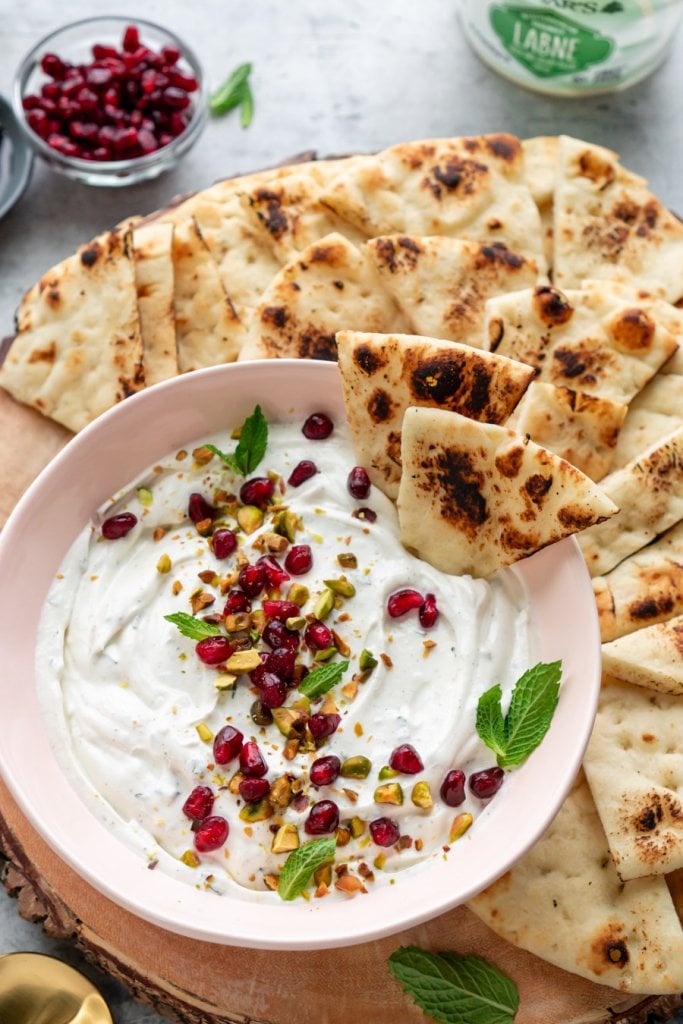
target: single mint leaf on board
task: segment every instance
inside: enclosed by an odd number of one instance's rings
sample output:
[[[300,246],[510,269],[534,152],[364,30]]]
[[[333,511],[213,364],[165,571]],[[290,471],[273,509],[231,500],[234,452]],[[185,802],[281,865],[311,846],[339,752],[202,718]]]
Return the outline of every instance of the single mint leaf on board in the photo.
[[[279,878],[278,887],[278,893],[283,900],[288,901],[295,899],[305,888],[314,872],[319,868],[333,859],[335,852],[337,841],[337,836],[318,840],[310,841],[290,853],[286,860]]]
[[[505,721],[505,755],[498,758],[499,767],[507,767],[521,764],[540,743],[549,729],[559,698],[559,687],[562,669],[561,660],[550,663],[540,663],[525,672],[516,683],[512,692],[511,701]]]
[[[182,635],[195,640],[201,640],[211,636],[219,635],[221,631],[217,625],[204,621],[184,612],[177,612],[164,616],[164,619],[176,625]]]
[[[499,684],[496,684],[479,697],[476,716],[476,731],[484,743],[498,756],[505,754],[505,722],[501,707],[502,690]]]
[[[236,473],[245,477],[254,471],[265,455],[268,439],[268,424],[258,404],[251,415],[246,418],[240,429],[238,443],[234,453],[226,453],[210,443],[204,446],[220,458],[231,469]]]
[[[512,1024],[519,1006],[519,996],[515,984],[497,968],[476,956],[463,956],[453,953],[433,953],[412,946],[399,948],[389,957],[388,966],[405,991],[424,1012],[441,1024]]]
[[[221,115],[229,111],[243,102],[245,84],[248,88],[248,78],[252,69],[251,63],[243,63],[236,68],[221,85],[209,97],[209,110],[216,115]]]
[[[339,683],[343,674],[349,668],[349,661],[345,660],[341,662],[324,665],[311,671],[302,681],[298,688],[301,693],[312,699],[323,695]]]

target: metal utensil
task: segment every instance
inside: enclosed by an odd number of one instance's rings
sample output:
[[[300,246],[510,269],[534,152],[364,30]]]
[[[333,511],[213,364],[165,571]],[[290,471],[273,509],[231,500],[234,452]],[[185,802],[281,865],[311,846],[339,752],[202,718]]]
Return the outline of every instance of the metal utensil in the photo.
[[[104,1000],[92,983],[70,966],[52,957],[36,953],[13,953],[0,957],[0,1021],[10,1024],[113,1024],[112,1017]]]

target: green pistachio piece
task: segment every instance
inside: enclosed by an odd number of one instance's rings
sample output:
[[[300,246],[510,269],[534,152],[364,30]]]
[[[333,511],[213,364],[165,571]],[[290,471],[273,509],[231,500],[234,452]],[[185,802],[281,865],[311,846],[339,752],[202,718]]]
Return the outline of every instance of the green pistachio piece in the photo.
[[[300,844],[298,832],[294,824],[288,823],[280,826],[273,839],[271,848],[271,852],[275,854],[284,853],[288,853],[298,848]]]
[[[368,649],[363,649],[360,654],[359,659],[359,668],[363,671],[370,672],[377,666],[378,661]]]
[[[316,602],[313,612],[314,616],[321,621],[327,618],[334,607],[334,593],[330,588],[324,590]]]
[[[293,512],[289,510],[281,510],[273,516],[273,528],[274,532],[286,538],[292,543],[295,541],[297,527],[298,525],[298,516]]]
[[[229,672],[238,674],[251,672],[262,664],[259,652],[252,650],[237,651],[230,656],[226,663],[226,667]]]
[[[150,507],[153,503],[153,493],[148,487],[139,487],[137,490],[137,496],[140,503],[143,507]]]
[[[385,765],[379,770],[378,776],[381,781],[394,778],[398,775],[398,772],[387,765]]]
[[[239,812],[239,818],[243,821],[249,823],[265,820],[271,817],[273,813],[272,805],[266,797],[259,801],[245,804]]]
[[[250,505],[244,505],[239,508],[237,512],[237,519],[239,524],[246,534],[251,534],[263,524],[264,516],[263,512],[258,507]]]
[[[342,552],[337,555],[337,561],[342,568],[351,569],[357,568],[357,557],[351,552]]]
[[[194,851],[188,849],[180,856],[180,860],[189,867],[194,868],[198,867],[200,863],[200,859]]]
[[[294,616],[285,620],[285,624],[288,630],[298,631],[304,628],[306,624],[306,618],[303,616]]]
[[[429,783],[426,781],[419,781],[414,786],[411,793],[411,799],[414,804],[421,808],[428,809],[432,808],[433,804]]]
[[[271,709],[273,720],[281,734],[287,738],[298,737],[305,722],[305,714],[303,711],[293,707],[280,707]]]
[[[349,582],[346,578],[342,576],[338,579],[329,579],[323,581],[328,588],[334,593],[345,598],[352,598],[356,592],[354,585]]]
[[[345,760],[342,765],[340,773],[342,777],[349,778],[367,778],[372,768],[372,763],[368,758],[362,755],[355,755]]]
[[[389,783],[376,788],[374,794],[374,802],[381,804],[401,805],[403,802],[403,793],[401,785],[397,783]]]
[[[349,827],[353,838],[358,838],[365,832],[366,824],[359,816],[355,816],[351,819]]]
[[[162,554],[159,559],[156,565],[156,570],[161,574],[165,574],[171,571],[172,563],[169,554]]]
[[[308,600],[310,595],[309,590],[305,585],[294,581],[289,587],[286,595],[286,599],[291,601],[299,606],[300,608],[304,606]]]
[[[314,659],[315,662],[327,662],[338,653],[336,646],[332,646],[315,652]]]

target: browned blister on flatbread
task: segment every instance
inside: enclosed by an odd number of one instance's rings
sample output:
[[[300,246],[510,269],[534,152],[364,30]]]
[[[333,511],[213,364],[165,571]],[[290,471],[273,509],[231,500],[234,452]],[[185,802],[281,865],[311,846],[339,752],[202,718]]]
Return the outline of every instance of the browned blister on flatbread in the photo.
[[[131,231],[113,231],[99,236],[46,274],[23,298],[17,317],[19,330],[0,372],[0,382],[12,395],[72,430],[78,431],[99,414],[144,386],[143,354],[137,303]]]
[[[518,402],[533,375],[533,368],[456,343],[409,335],[340,331],[337,335],[339,364],[346,411],[359,461],[368,471],[372,482],[392,498],[397,496],[401,473],[401,429],[404,412],[410,405],[447,409],[476,420],[493,423],[502,423]]]
[[[604,670],[617,679],[665,693],[683,695],[683,614],[673,617],[612,640],[602,645],[602,660]]]
[[[402,542],[422,558],[446,572],[486,577],[547,545],[613,515],[618,510],[596,485],[569,463],[502,426],[475,422],[456,413],[433,409],[409,408],[404,415],[402,437],[402,473],[397,505]]]

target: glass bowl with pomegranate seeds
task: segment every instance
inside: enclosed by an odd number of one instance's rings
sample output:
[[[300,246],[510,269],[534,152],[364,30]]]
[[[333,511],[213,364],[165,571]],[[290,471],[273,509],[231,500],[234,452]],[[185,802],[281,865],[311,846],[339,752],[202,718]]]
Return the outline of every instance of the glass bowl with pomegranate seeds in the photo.
[[[122,186],[153,178],[171,168],[195,143],[207,120],[202,68],[192,50],[173,33],[150,22],[111,16],[90,18],[70,24],[45,37],[26,55],[15,76],[13,103],[16,115],[31,146],[52,168],[73,179],[89,185]]]

